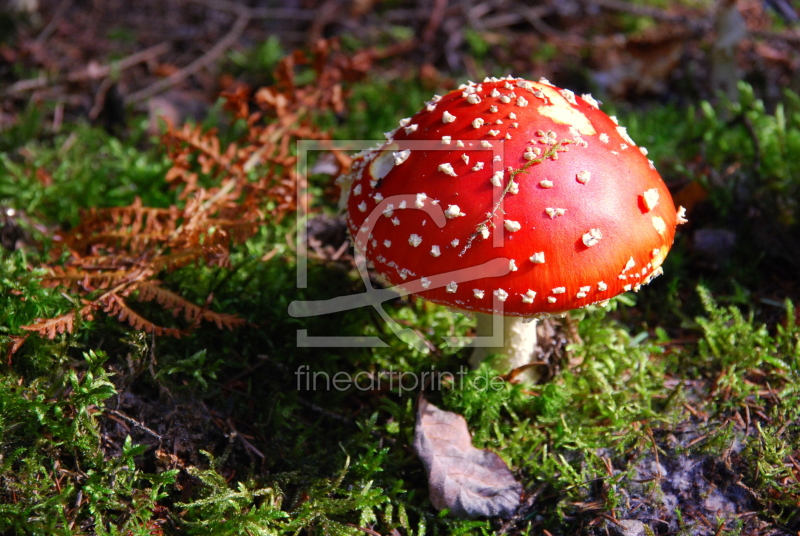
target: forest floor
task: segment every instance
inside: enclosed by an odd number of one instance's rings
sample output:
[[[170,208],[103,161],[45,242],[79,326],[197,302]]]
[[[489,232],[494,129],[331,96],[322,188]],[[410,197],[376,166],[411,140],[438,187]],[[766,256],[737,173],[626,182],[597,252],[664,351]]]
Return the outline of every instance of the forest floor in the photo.
[[[0,6],[0,340],[5,358],[0,386],[0,532],[7,534],[444,534],[470,532],[541,534],[800,534],[800,355],[800,162],[800,34],[797,10],[787,3],[629,2],[594,0],[567,2],[286,2],[280,5],[201,0],[149,2],[45,0]],[[346,152],[325,150],[311,157],[308,176],[297,173],[297,140],[379,140],[432,96],[464,82],[512,73],[594,94],[648,150],[675,199],[690,214],[664,266],[666,274],[636,294],[540,323],[536,358],[545,374],[533,387],[506,382],[494,390],[478,387],[495,374],[488,364],[425,394],[433,404],[464,416],[475,446],[498,453],[522,487],[521,503],[510,516],[462,520],[433,508],[423,467],[413,448],[418,391],[386,384],[341,390],[303,385],[303,370],[324,378],[340,373],[376,377],[464,370],[468,351],[446,341],[473,333],[472,319],[413,297],[392,300],[383,307],[407,332],[404,340],[367,308],[302,320],[288,315],[289,303],[364,292],[336,203],[335,177],[351,163]],[[380,337],[382,348],[318,348],[298,346],[300,331],[312,336]],[[307,284],[297,285],[302,245],[297,243],[298,212],[309,215]],[[308,204],[296,194],[307,186]]]

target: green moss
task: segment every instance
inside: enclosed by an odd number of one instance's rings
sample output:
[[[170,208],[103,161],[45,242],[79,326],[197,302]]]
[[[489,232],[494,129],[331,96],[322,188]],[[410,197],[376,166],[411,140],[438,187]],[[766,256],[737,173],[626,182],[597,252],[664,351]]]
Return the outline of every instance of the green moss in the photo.
[[[83,124],[76,125],[67,132],[49,139],[35,134],[42,134],[34,126],[42,121],[41,117],[33,115],[22,119],[17,132],[9,132],[0,138],[0,145],[14,144],[13,150],[0,152],[0,203],[28,214],[43,223],[71,226],[78,222],[79,211],[91,207],[125,206],[139,196],[146,206],[167,207],[173,198],[163,178],[168,166],[164,157],[151,151],[142,151],[138,146],[145,137],[143,130],[135,129],[129,139],[121,140],[111,136],[100,129]]]
[[[425,473],[411,449],[419,384],[399,383],[413,374],[451,373],[442,385],[428,384],[425,395],[466,418],[476,446],[498,452],[529,492],[544,487],[533,509],[514,522],[519,532],[575,534],[603,512],[633,516],[632,494],[664,509],[674,492],[667,480],[652,476],[656,458],[670,476],[681,472],[681,461],[689,460],[721,489],[726,481],[743,483],[762,519],[796,524],[792,507],[800,495],[792,462],[800,436],[800,334],[793,305],[786,300],[779,325],[764,323],[750,283],[754,273],[732,268],[739,286],[714,281],[713,290],[693,291],[698,279],[691,254],[679,239],[667,262],[667,275],[635,298],[625,294],[607,307],[572,312],[568,323],[577,328],[553,378],[543,385],[521,386],[499,381],[489,364],[468,371],[463,340],[473,328],[471,319],[418,299],[396,299],[383,304],[401,337],[368,308],[311,318],[291,318],[286,312],[291,301],[323,299],[365,291],[355,272],[344,264],[310,263],[307,288],[297,288],[293,219],[267,225],[233,252],[231,269],[188,266],[169,275],[164,284],[197,302],[212,294],[211,308],[245,317],[249,324],[233,333],[206,327],[181,340],[152,338],[104,317],[79,324],[75,334],[50,341],[31,337],[5,368],[0,384],[0,532],[28,534],[145,534],[159,526],[167,533],[212,534],[381,533],[433,534],[490,533],[498,528],[497,520],[458,521],[435,511],[429,501]],[[125,204],[139,194],[146,204],[164,206],[176,201],[162,181],[166,165],[157,149],[142,149],[143,137],[121,141],[83,125],[71,125],[63,137],[45,141],[32,111],[25,139],[3,138],[10,151],[0,159],[3,201],[57,226],[75,223],[79,207]],[[790,95],[781,112],[768,113],[744,92],[741,104],[724,104],[750,118],[763,145],[757,162],[747,128],[721,120],[716,110],[654,109],[629,121],[635,139],[644,139],[667,178],[703,178],[686,163],[696,158],[717,169],[738,161],[756,202],[796,193],[797,105]],[[41,272],[28,270],[49,247],[44,240],[41,252],[31,247],[1,254],[0,341],[8,348],[25,323],[70,310],[74,296],[40,286]],[[431,96],[417,80],[371,81],[353,87],[350,116],[335,134],[340,139],[378,139]],[[298,348],[298,329],[312,336],[377,336],[386,343],[382,348]],[[735,211],[735,190],[708,182],[709,196],[718,216]],[[668,513],[672,533],[693,534],[695,511],[680,504]],[[338,388],[321,380],[339,373],[384,382]],[[304,386],[302,370],[321,374],[316,390]],[[748,530],[744,522],[727,520],[719,526],[729,533]],[[34,178],[39,167],[54,177],[49,186]],[[268,62],[270,50],[265,49],[253,61]],[[149,318],[164,314],[143,304]],[[242,126],[220,125],[232,135]],[[79,141],[63,149],[72,134]]]

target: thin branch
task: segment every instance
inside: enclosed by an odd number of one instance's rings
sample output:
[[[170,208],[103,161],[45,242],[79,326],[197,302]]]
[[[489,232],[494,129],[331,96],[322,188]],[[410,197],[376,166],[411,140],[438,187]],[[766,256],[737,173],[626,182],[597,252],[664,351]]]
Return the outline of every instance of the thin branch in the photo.
[[[272,8],[266,7],[252,8],[227,0],[189,0],[195,3],[201,4],[212,9],[233,13],[239,16],[246,16],[252,19],[291,20],[310,21],[314,20],[316,16],[315,11],[311,10],[303,10],[287,8]]]
[[[182,69],[174,73],[170,76],[128,96],[125,100],[126,104],[134,104],[142,101],[173,87],[200,70],[208,66],[235,44],[246,28],[249,22],[257,19],[280,20],[313,21],[316,17],[316,12],[309,10],[303,10],[280,8],[252,8],[227,0],[189,0],[195,3],[201,4],[211,9],[228,12],[236,15],[237,19],[233,27],[211,50]],[[426,15],[425,11],[415,12],[419,18]]]
[[[58,6],[56,10],[48,24],[36,38],[35,43],[40,45],[46,42],[55,30],[58,23],[62,20],[68,9],[72,6],[73,0],[63,0]]]
[[[124,70],[136,65],[156,58],[166,53],[170,50],[171,46],[168,42],[163,42],[107,65],[98,67],[88,67],[82,70],[68,75],[65,79],[70,82],[76,82],[84,80],[103,78],[118,70]]]
[[[46,76],[42,76],[32,79],[22,80],[13,84],[2,93],[9,95],[41,89],[64,82],[76,82],[106,78],[115,71],[122,71],[140,63],[148,61],[164,54],[170,50],[170,45],[164,42],[109,64],[100,66],[90,66],[69,73],[60,80],[56,78],[52,80]]]
[[[178,84],[212,63],[234,45],[244,31],[251,20],[249,10],[244,12],[237,19],[232,28],[215,46],[202,56],[168,77],[128,96],[125,100],[126,104],[134,104],[152,97]]]
[[[548,150],[536,157],[526,162],[521,168],[515,169],[509,168],[509,178],[499,198],[495,203],[491,211],[487,213],[487,217],[483,221],[476,225],[476,231],[468,238],[465,246],[459,255],[462,257],[471,246],[473,242],[484,230],[495,226],[494,221],[501,209],[505,198],[511,191],[515,185],[514,180],[519,174],[527,173],[527,171],[531,166],[539,164],[551,158],[555,160],[558,152],[562,152],[567,150],[566,146],[571,142],[568,139],[550,144]]]
[[[423,32],[423,42],[427,43],[431,43],[436,33],[440,27],[446,12],[448,3],[447,0],[435,0],[431,11],[430,18]]]
[[[535,17],[540,19],[543,17],[553,15],[556,11],[552,6],[546,5],[526,8],[513,12],[503,12],[493,15],[481,19],[481,24],[485,30],[490,30],[512,26],[521,23],[529,17]],[[525,17],[519,12],[525,11]]]
[[[311,402],[301,397],[297,397],[296,401],[302,405],[307,407],[312,410],[330,418],[348,425],[355,426],[354,420],[338,413],[329,410]]]
[[[119,411],[114,409],[109,408],[105,408],[104,411],[112,414],[130,423],[148,433],[156,438],[160,441],[164,441],[163,440],[162,436],[138,421]]]
[[[668,22],[686,22],[690,19],[683,15],[675,15],[670,13],[666,10],[654,7],[635,4],[624,0],[586,0],[585,5],[594,4],[604,9],[633,14],[633,15],[650,17],[657,20]]]
[[[521,9],[520,12],[523,17],[533,28],[544,36],[550,38],[555,38],[565,40],[576,40],[582,43],[586,40],[570,33],[557,30],[546,23],[542,20],[541,9],[534,9]]]
[[[232,431],[231,435],[236,437],[242,442],[245,447],[260,458],[263,462],[265,459],[265,455],[260,451],[243,436],[235,427],[231,418],[229,417],[225,420]]]
[[[546,487],[542,484],[541,486],[526,496],[524,500],[518,508],[513,517],[504,522],[497,531],[497,534],[504,534],[508,533],[516,526],[525,519],[541,494]]]
[[[750,33],[752,36],[768,40],[777,40],[800,45],[800,33],[796,31],[794,32],[778,32],[767,30],[751,30]]]

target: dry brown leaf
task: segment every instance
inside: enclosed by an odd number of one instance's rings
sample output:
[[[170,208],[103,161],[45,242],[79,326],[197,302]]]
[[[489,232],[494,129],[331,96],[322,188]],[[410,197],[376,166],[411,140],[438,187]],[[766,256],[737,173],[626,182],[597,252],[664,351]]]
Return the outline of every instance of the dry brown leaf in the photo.
[[[504,461],[496,453],[475,448],[464,418],[457,414],[439,409],[420,395],[415,429],[414,448],[424,465],[428,476],[431,503],[439,510],[448,508],[453,516],[460,518],[471,518],[483,516],[511,517],[520,504],[521,484],[517,482]]]

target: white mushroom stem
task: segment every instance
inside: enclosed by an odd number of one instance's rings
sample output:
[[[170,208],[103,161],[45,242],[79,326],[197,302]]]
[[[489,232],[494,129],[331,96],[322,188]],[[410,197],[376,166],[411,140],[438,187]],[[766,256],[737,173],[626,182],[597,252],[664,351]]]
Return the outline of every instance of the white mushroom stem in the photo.
[[[498,337],[498,346],[491,346],[477,345],[473,350],[469,363],[476,368],[485,358],[492,354],[498,354],[503,356],[494,362],[495,368],[502,373],[506,373],[514,369],[531,363],[533,354],[537,341],[536,320],[525,322],[522,317],[514,316],[500,316],[498,323],[502,325],[502,339],[493,329],[497,316],[477,312],[477,319],[476,332],[478,337]],[[517,376],[519,380],[524,381],[535,382],[539,377],[538,367],[531,367]]]

